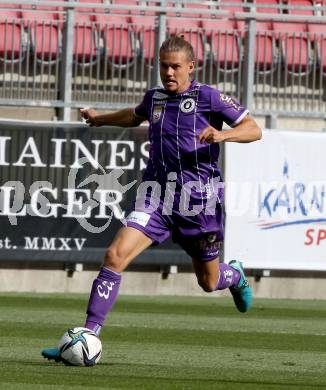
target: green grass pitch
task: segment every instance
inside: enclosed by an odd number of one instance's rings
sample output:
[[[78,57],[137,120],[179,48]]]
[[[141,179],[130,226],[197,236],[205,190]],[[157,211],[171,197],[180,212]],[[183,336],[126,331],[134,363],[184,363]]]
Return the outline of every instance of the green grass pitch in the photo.
[[[277,390],[326,389],[326,301],[270,300],[256,300],[253,310],[246,314],[237,313],[230,298],[160,297],[141,297],[121,296],[114,308],[101,335],[104,350],[100,363],[94,367],[69,367],[44,360],[40,354],[42,348],[56,346],[59,339],[66,329],[73,326],[83,326],[87,295],[0,294],[0,390],[55,390],[68,389],[72,390],[113,389],[224,389],[251,390],[270,389]]]

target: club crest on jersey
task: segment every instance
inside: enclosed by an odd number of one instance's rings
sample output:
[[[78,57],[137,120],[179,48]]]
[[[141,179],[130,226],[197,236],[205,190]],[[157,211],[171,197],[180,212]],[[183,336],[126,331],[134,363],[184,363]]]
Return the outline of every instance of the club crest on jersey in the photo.
[[[183,100],[180,106],[181,111],[185,113],[188,113],[193,111],[195,107],[195,100],[191,98],[186,98],[188,99]]]
[[[154,106],[152,118],[153,123],[155,123],[159,121],[161,116],[162,110],[162,106],[158,105],[159,106]]]

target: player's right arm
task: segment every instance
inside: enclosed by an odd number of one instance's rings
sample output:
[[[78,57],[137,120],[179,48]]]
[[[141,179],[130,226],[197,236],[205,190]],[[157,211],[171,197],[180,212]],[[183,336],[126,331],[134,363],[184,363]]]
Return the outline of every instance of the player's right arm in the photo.
[[[139,125],[147,119],[136,114],[134,108],[127,108],[111,113],[98,113],[95,109],[89,108],[85,108],[80,110],[81,114],[84,119],[85,119],[87,124],[91,127],[99,127],[105,125],[117,126],[126,127],[135,127]]]

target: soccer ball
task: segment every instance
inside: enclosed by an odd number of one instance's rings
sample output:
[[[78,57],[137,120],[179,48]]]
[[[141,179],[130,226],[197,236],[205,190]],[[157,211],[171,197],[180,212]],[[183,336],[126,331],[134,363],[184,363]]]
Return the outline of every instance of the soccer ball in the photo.
[[[100,340],[96,334],[92,331],[86,328],[80,327],[76,327],[66,331],[59,342],[58,347],[60,351],[61,357],[64,363],[68,365],[79,366],[92,366],[99,362],[101,355],[102,349],[102,345]]]

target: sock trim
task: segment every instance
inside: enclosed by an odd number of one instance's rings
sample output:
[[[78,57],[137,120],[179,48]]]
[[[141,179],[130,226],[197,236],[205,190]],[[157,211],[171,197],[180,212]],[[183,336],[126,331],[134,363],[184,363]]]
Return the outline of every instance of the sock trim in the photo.
[[[106,270],[118,276],[121,276],[121,273],[116,272],[111,269],[110,268],[106,266],[102,266],[101,268]]]

